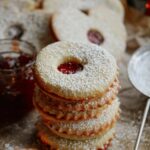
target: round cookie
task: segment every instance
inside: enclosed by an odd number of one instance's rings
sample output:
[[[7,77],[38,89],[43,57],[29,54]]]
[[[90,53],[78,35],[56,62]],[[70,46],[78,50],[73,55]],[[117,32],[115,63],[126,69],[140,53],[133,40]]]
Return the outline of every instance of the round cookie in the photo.
[[[22,13],[18,13],[12,10],[7,9],[5,8],[1,8],[0,11],[0,24],[1,28],[0,33],[0,39],[13,39],[15,38],[23,40],[30,42],[35,46],[38,51],[40,50],[48,44],[50,43],[49,34],[50,34],[49,23],[49,14],[42,12],[38,11]]]
[[[70,139],[81,140],[92,138],[99,136],[111,128],[115,124],[118,119],[119,115],[119,107],[120,103],[119,103],[118,99],[117,99],[113,101],[112,104],[105,108],[97,118],[93,118],[88,120],[82,120],[78,122],[75,121],[71,122],[55,122],[55,123],[52,121],[45,121],[45,123],[52,132],[59,136]]]
[[[113,1],[115,0],[44,0],[43,5],[43,9],[51,13],[51,14],[56,12],[57,11],[61,9],[65,9],[69,7],[72,8],[78,9],[83,11],[87,11],[100,5],[104,5],[104,6],[109,8],[110,9],[111,9],[116,13],[118,14],[118,17],[123,18],[124,16],[124,10],[122,5],[120,1],[118,0]]]
[[[38,136],[42,142],[43,143],[44,143],[47,148],[48,146],[48,149],[52,149],[67,150],[92,150],[106,150],[110,145],[111,141],[114,137],[115,133],[115,131],[114,127],[103,135],[99,137],[92,139],[79,141],[75,140],[71,140],[62,138],[56,135],[49,131],[46,127],[42,125],[38,125]]]
[[[83,44],[71,42],[66,42],[62,41],[64,42],[59,42],[49,45],[42,50],[38,55],[36,60],[34,72],[36,81],[39,86],[43,88],[47,92],[53,94],[66,99],[69,101],[81,101],[100,98],[106,91],[116,78],[118,70],[114,57],[105,50],[100,47],[93,44],[87,45],[88,44]]]
[[[107,50],[119,61],[125,50],[126,44],[126,33],[125,28],[123,24],[119,19],[115,19],[117,16],[114,12],[106,8],[102,7],[104,9],[100,10],[99,16],[101,17],[95,17],[94,13],[90,13],[92,14],[88,16],[81,12],[77,10],[68,8],[69,9],[62,10],[56,13],[52,16],[51,25],[51,30],[52,30],[55,37],[55,39],[62,41],[71,41],[80,42],[88,44],[90,43],[96,44]],[[117,21],[113,21],[113,19],[115,20]]]

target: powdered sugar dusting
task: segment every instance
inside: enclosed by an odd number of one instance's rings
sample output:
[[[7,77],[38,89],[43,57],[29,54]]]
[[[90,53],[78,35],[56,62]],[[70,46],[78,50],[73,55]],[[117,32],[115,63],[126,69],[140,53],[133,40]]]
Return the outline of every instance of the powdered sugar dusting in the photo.
[[[37,57],[36,64],[36,68],[43,81],[51,87],[51,91],[49,92],[55,93],[58,95],[63,95],[65,99],[65,97],[70,98],[74,97],[78,98],[93,97],[99,93],[103,93],[109,86],[113,81],[117,73],[117,67],[115,59],[108,52],[101,48],[97,46],[93,45],[88,45],[80,44],[69,42],[59,42],[48,46],[41,51]],[[84,66],[84,68],[82,71],[75,74],[66,75],[59,72],[57,68],[66,58],[70,58],[71,57],[77,58]]]

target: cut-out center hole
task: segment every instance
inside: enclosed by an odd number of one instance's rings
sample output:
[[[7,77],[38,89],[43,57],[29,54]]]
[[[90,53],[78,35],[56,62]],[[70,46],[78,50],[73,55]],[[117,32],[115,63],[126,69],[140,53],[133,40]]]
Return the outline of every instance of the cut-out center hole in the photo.
[[[62,64],[61,63],[58,67],[58,70],[64,74],[75,74],[75,73],[83,70],[83,65],[80,63],[73,61],[69,61],[71,62],[66,62]]]
[[[7,34],[6,32],[7,35],[5,35],[9,38],[14,39],[21,39],[22,35],[23,37],[24,31],[23,26],[20,24],[13,24],[15,25],[11,25],[7,30]]]
[[[91,29],[89,30],[87,35],[90,42],[95,44],[100,45],[104,42],[104,38],[102,34],[98,31],[94,29]]]

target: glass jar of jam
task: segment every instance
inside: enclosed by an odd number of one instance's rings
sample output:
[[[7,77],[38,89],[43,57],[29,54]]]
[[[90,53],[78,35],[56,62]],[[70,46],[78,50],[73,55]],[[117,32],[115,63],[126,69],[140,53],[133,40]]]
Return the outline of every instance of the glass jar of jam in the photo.
[[[19,40],[0,40],[0,117],[5,117],[3,118],[10,116],[10,114],[15,116],[16,117],[29,110],[31,110],[32,106],[32,97],[34,86],[34,81],[32,71],[32,66],[33,66],[36,55],[36,50],[34,46],[27,42]]]

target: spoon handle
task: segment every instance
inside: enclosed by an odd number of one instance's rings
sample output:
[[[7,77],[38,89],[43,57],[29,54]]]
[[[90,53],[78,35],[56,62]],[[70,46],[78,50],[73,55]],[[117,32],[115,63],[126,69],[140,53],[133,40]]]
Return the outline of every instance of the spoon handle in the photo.
[[[138,135],[138,139],[137,137],[136,144],[134,150],[138,150],[139,145],[141,137],[145,123],[149,109],[150,105],[150,97],[147,101],[146,106],[145,108],[143,117],[140,129]]]

